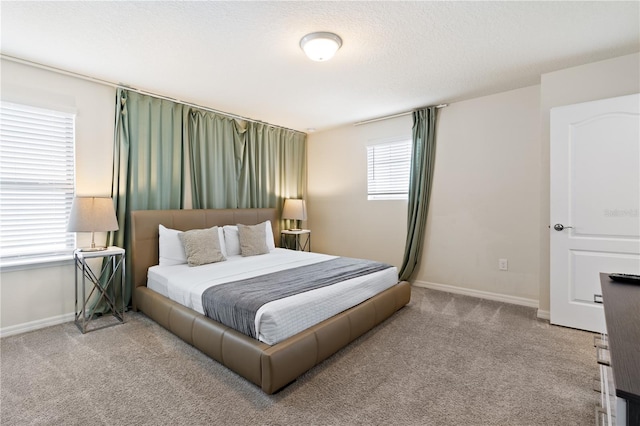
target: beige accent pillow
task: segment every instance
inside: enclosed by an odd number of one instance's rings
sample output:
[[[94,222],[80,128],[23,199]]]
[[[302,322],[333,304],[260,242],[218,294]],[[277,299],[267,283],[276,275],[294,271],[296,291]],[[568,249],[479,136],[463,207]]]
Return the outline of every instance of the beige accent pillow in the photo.
[[[265,254],[269,253],[269,248],[266,241],[266,227],[264,222],[256,225],[244,225],[238,224],[239,237],[241,253],[242,256],[251,256]]]
[[[190,230],[179,234],[178,236],[183,245],[189,266],[196,266],[218,262],[226,260],[222,252],[219,237],[218,227],[214,227],[207,229]]]

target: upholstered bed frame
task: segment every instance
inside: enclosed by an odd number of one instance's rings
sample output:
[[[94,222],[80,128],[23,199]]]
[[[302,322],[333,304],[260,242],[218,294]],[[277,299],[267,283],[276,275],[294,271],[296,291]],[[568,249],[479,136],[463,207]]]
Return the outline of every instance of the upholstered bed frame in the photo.
[[[275,209],[203,209],[199,210],[160,210],[134,211],[131,215],[133,306],[182,339],[258,386],[267,394],[275,393],[295,379],[386,319],[409,302],[411,293],[409,283],[402,282],[366,301],[286,340],[271,346],[246,336],[177,303],[147,288],[147,269],[151,266],[158,264],[158,224],[181,230],[198,229],[239,223],[251,225],[271,220],[275,242],[279,241],[279,219]]]

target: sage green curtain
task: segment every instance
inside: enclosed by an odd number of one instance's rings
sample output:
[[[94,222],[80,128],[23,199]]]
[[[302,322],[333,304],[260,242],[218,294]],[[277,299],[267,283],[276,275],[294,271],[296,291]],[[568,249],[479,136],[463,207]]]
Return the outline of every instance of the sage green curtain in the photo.
[[[192,204],[194,209],[207,208],[238,208],[238,177],[242,163],[242,151],[245,144],[246,134],[246,122],[212,113],[192,109],[189,113],[188,124],[189,157],[191,170],[192,196]]]
[[[191,171],[193,208],[276,208],[281,210],[285,198],[304,198],[306,191],[306,134],[262,123],[241,121],[219,115],[214,113],[192,110],[189,115],[188,137],[189,143],[189,155]],[[291,227],[290,221],[284,221],[280,226]]]
[[[178,209],[183,207],[184,150],[183,145],[183,105],[119,88],[117,94],[112,186],[112,196],[120,230],[110,234],[110,244],[125,248],[126,252],[127,276],[130,277],[130,230],[129,215],[132,210],[167,209]],[[125,294],[115,293],[118,301],[123,296],[127,306],[130,302],[132,290],[131,281],[128,277],[125,288]]]
[[[399,274],[400,280],[409,280],[419,262],[421,257],[427,218],[430,194],[432,185],[436,146],[436,123],[437,107],[429,107],[413,112],[413,125],[412,134],[413,142],[408,199],[408,209],[407,234],[403,262]]]
[[[304,198],[306,178],[306,135],[301,133],[260,123],[252,122],[248,124],[247,139],[242,152],[242,165],[238,179],[238,208],[258,208],[265,207],[282,209],[285,198]]]
[[[167,209],[180,209],[184,207],[185,152],[187,148],[191,175],[193,208],[255,208],[264,207],[281,209],[285,198],[303,198],[306,191],[306,134],[269,125],[244,121],[166,100],[123,89],[117,89],[112,194],[120,230],[110,234],[109,244],[125,248],[127,261],[127,276],[130,277],[130,212],[134,210]],[[120,294],[119,285],[115,286],[117,300],[130,304],[133,285],[128,278],[124,294]],[[281,226],[290,226],[284,220]]]

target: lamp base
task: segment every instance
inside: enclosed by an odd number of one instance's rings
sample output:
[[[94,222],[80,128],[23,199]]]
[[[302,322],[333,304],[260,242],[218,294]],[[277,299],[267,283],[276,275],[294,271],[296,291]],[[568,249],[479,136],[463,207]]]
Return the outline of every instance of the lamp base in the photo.
[[[107,247],[87,247],[83,248],[79,248],[78,250],[82,252],[90,252],[103,251],[107,249]]]
[[[94,252],[103,251],[107,249],[107,247],[105,246],[101,246],[97,247],[95,243],[95,237],[94,239],[95,232],[92,231],[91,236],[91,245],[90,247],[80,248],[79,250],[82,252]]]

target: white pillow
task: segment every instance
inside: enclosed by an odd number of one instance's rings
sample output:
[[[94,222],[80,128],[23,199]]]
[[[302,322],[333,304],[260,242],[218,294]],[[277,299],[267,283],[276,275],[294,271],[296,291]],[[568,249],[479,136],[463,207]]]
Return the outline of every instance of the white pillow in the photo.
[[[160,224],[159,227],[159,266],[168,266],[182,264],[186,264],[187,260],[183,245],[178,236],[182,231],[167,228]]]
[[[268,220],[263,223],[265,223],[266,239],[267,246],[269,250],[273,250],[276,248],[274,239],[273,234],[272,226],[270,220]]]
[[[227,257],[229,256],[240,255],[241,253],[238,227],[234,225],[226,225],[222,227],[224,235],[224,244],[226,248]]]
[[[227,251],[226,247],[224,234],[223,229],[223,227],[217,227],[218,231],[218,235],[220,248],[222,254],[226,259],[227,255]]]
[[[223,228],[224,236],[223,253],[225,257],[237,255],[241,255],[240,241],[238,227],[235,225],[225,225]],[[275,249],[275,245],[272,228],[270,220],[263,222],[265,225],[266,243],[270,251]]]
[[[159,266],[169,266],[188,263],[184,247],[178,236],[182,231],[167,228],[160,224],[159,227]],[[227,252],[225,242],[225,238],[222,227],[217,227],[220,244],[220,250],[225,258],[227,257]],[[238,241],[238,251],[239,249],[239,239]]]

